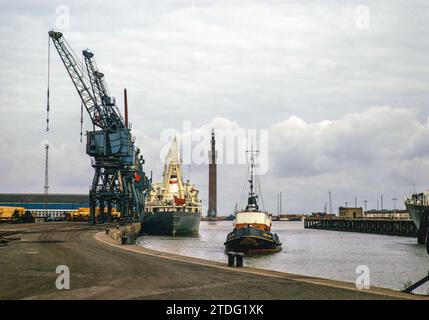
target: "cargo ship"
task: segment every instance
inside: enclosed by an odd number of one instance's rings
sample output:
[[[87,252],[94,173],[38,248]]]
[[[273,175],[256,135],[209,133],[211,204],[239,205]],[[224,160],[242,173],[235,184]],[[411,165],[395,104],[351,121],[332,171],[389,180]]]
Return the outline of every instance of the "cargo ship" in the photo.
[[[250,174],[250,189],[246,206],[244,210],[235,210],[234,230],[227,235],[226,243],[224,243],[226,251],[230,251],[241,252],[247,254],[277,252],[281,250],[282,243],[280,241],[278,235],[271,232],[272,222],[272,215],[268,212],[260,210],[258,203],[258,196],[254,190],[254,158],[253,151],[251,155]]]
[[[162,182],[153,183],[151,188],[148,192],[145,203],[145,212],[142,221],[142,233],[152,235],[167,235],[171,236],[182,235],[198,235],[199,231],[201,216],[201,202],[198,197],[199,191],[189,181],[183,182],[183,177],[180,157],[178,143],[176,138],[174,138],[170,149],[166,157]]]
[[[429,190],[423,193],[414,194],[406,199],[404,202],[407,209],[410,214],[412,220],[418,230],[418,234],[417,239],[419,244],[428,244],[429,240]]]

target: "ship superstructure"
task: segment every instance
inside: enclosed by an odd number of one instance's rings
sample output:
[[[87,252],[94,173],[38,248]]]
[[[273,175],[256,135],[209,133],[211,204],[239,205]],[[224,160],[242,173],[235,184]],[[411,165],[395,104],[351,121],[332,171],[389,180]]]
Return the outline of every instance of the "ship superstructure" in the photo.
[[[154,183],[148,193],[146,200],[146,209],[145,216],[142,223],[142,229],[143,233],[176,235],[187,234],[198,234],[201,215],[201,202],[198,197],[199,193],[198,189],[189,181],[183,182],[182,165],[179,152],[179,145],[176,137],[171,143],[171,147],[166,157],[162,182]]]

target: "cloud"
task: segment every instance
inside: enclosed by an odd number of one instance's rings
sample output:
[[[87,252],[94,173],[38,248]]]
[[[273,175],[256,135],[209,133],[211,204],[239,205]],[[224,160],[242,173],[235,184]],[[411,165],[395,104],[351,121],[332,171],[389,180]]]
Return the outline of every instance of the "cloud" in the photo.
[[[277,178],[284,181],[288,190],[299,198],[300,205],[307,208],[310,206],[305,203],[306,194],[319,197],[320,209],[328,191],[339,193],[344,202],[353,203],[355,197],[371,200],[371,205],[375,207],[377,199],[383,192],[387,198],[399,197],[403,198],[413,190],[413,183],[420,189],[427,189],[429,179],[429,146],[428,142],[429,132],[429,120],[421,122],[415,109],[384,107],[372,107],[364,112],[347,114],[336,120],[309,123],[295,116],[273,125],[270,130],[270,174],[273,179]],[[290,191],[293,188],[302,190]]]
[[[427,123],[420,123],[417,118],[417,111],[403,108],[375,107],[361,113],[347,114],[336,120],[331,121],[327,120],[313,123],[308,123],[298,117],[293,116],[284,121],[274,125],[270,128],[270,134],[273,150],[276,155],[275,159],[285,159],[275,165],[281,172],[287,176],[311,175],[325,172],[329,172],[355,165],[367,165],[387,161],[395,162],[416,157],[427,156],[429,149],[429,144],[424,142],[428,132]]]

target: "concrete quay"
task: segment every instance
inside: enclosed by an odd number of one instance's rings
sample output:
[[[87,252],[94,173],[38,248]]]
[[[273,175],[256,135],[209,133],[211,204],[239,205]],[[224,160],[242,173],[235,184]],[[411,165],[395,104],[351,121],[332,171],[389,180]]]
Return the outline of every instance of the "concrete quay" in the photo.
[[[6,243],[0,243],[0,299],[193,299],[223,300],[240,299],[371,299],[428,299],[428,297],[401,293],[393,290],[372,287],[368,290],[357,290],[354,284],[343,282],[253,268],[228,268],[225,256],[225,263],[216,262],[154,251],[133,245],[121,245],[119,239],[114,239],[105,233],[106,225],[93,226],[83,223],[70,223],[62,222],[12,225],[0,224],[0,238],[6,239]],[[58,290],[54,284],[58,276],[55,272],[57,265],[67,265],[70,270],[70,290]]]

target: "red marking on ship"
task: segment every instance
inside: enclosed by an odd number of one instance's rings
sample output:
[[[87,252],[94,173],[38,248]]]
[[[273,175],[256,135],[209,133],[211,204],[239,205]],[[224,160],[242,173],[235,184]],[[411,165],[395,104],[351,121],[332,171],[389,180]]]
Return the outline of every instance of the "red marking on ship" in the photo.
[[[181,198],[174,197],[174,201],[176,205],[181,205],[185,204],[185,199]]]

